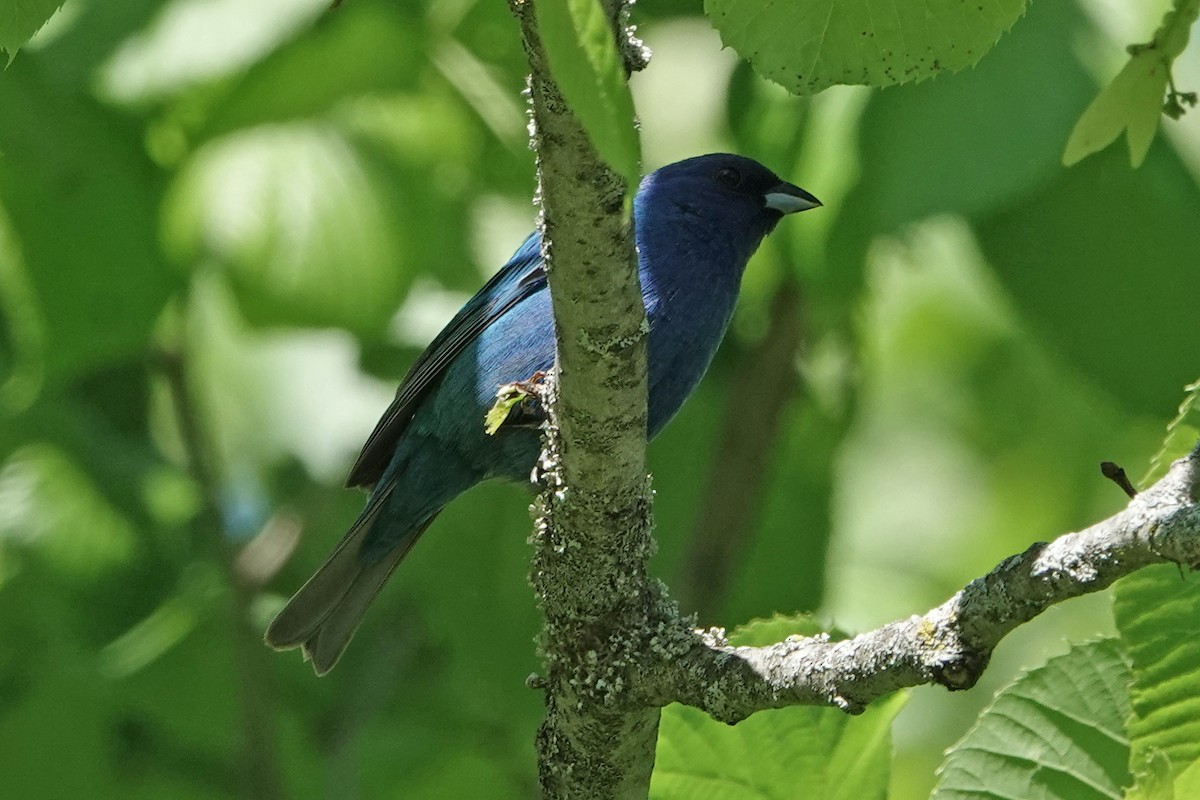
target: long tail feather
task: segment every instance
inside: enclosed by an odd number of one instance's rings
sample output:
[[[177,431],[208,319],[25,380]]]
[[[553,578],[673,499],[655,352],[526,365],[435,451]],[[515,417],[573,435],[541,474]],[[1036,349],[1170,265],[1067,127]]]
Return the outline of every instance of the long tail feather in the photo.
[[[367,608],[416,540],[432,521],[431,516],[408,535],[403,543],[377,562],[365,564],[358,558],[364,539],[370,531],[390,491],[390,486],[376,497],[313,576],[293,596],[268,627],[265,636],[266,643],[279,651],[302,646],[306,659],[310,659],[318,675],[323,675],[333,667],[353,636]]]

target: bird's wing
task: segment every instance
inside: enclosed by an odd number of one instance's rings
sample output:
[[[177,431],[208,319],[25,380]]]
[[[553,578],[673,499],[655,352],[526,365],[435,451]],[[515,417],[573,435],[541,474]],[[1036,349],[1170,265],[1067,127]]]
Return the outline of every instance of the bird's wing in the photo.
[[[546,287],[546,278],[540,252],[540,235],[532,233],[514,255],[456,315],[417,359],[401,383],[395,398],[365,443],[346,481],[347,487],[370,487],[379,480],[391,459],[395,446],[427,391],[436,383],[452,360],[489,325],[518,303]]]

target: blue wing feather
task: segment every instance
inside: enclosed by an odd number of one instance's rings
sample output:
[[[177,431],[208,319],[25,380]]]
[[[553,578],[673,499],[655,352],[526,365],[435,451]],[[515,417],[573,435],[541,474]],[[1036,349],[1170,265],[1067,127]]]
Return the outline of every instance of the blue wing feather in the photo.
[[[442,376],[453,359],[487,327],[519,302],[545,288],[546,280],[540,249],[540,234],[531,233],[510,259],[462,308],[412,365],[399,387],[395,398],[365,443],[346,481],[347,487],[371,487],[379,480],[387,466],[398,442],[421,401]]]

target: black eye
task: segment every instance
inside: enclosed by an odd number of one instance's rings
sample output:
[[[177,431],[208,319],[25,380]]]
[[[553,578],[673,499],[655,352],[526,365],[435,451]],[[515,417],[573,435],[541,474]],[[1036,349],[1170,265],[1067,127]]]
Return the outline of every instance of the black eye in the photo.
[[[738,171],[731,167],[723,167],[716,172],[714,177],[716,181],[726,186],[733,188],[737,186],[741,181],[741,177]]]

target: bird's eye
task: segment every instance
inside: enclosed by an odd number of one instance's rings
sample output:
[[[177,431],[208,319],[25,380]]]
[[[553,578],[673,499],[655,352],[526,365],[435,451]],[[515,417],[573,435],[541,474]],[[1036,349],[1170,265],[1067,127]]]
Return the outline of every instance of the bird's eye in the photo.
[[[735,187],[741,182],[741,177],[739,173],[736,169],[729,167],[723,167],[717,171],[714,177],[717,182],[729,187]]]

